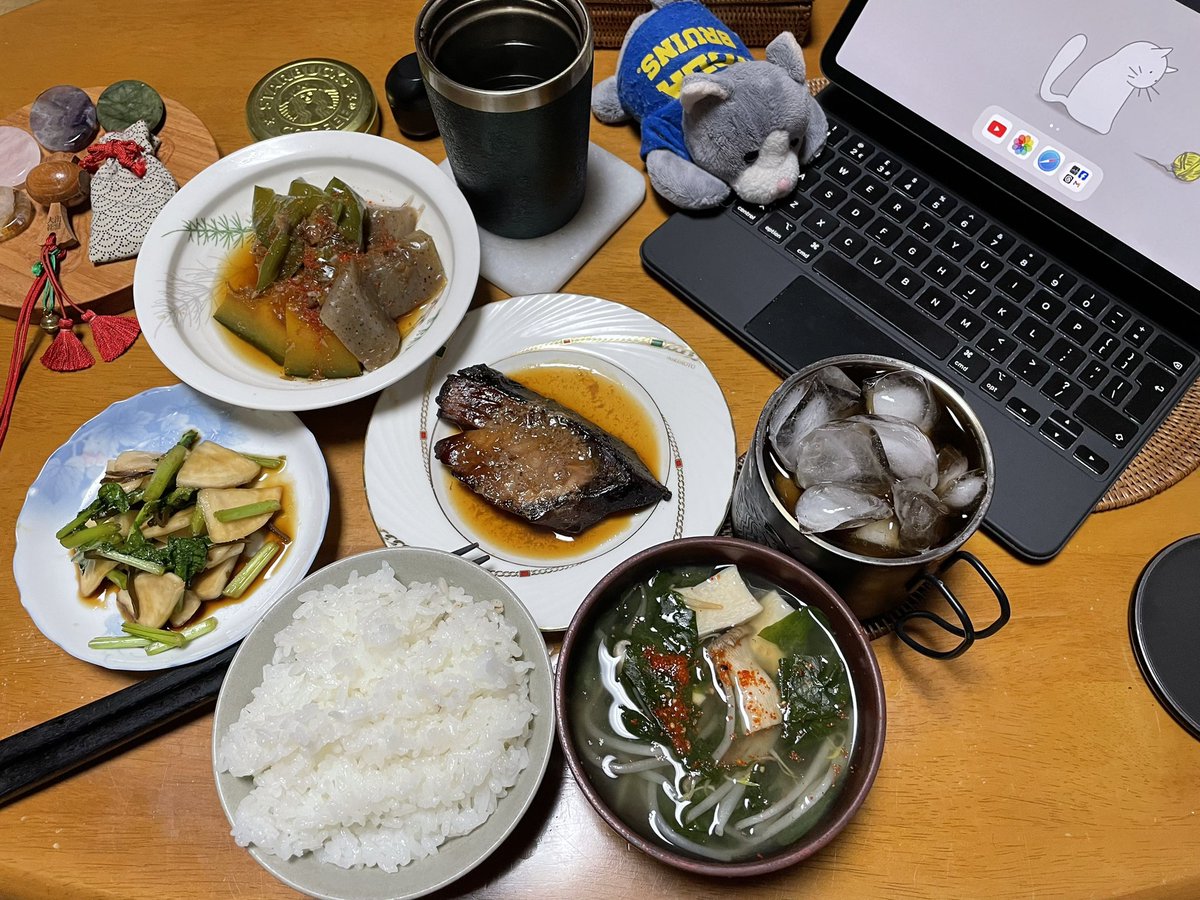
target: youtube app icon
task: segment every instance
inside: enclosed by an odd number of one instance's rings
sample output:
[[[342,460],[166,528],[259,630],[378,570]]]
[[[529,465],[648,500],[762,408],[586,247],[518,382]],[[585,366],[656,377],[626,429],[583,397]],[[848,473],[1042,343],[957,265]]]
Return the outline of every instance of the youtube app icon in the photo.
[[[999,143],[1005,139],[1012,127],[1012,123],[1000,116],[992,116],[989,120],[985,128],[985,136],[994,142]]]

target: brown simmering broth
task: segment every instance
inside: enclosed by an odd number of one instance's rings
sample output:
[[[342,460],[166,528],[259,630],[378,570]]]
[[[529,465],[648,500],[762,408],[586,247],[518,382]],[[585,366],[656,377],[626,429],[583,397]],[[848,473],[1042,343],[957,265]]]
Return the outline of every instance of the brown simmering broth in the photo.
[[[648,411],[618,382],[589,368],[573,365],[548,364],[506,372],[508,377],[582,415],[630,446],[658,479],[663,482],[667,473],[658,471],[661,451],[658,431]],[[569,536],[532,524],[489,503],[455,478],[445,468],[441,468],[447,495],[455,513],[472,536],[489,550],[552,560],[572,558],[594,550],[629,527],[637,511],[620,513],[607,517],[579,535]]]

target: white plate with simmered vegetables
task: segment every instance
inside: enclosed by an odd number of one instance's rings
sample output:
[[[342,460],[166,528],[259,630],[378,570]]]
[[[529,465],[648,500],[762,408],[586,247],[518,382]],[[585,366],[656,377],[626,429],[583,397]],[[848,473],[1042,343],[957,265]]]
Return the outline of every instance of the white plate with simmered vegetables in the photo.
[[[313,436],[292,412],[255,412],[216,401],[182,385],[151,389],[110,407],[86,423],[50,457],[29,490],[17,521],[14,573],[23,606],[46,637],[77,658],[112,669],[155,670],[200,660],[242,639],[280,596],[305,577],[323,539],[329,511],[327,466]]]
[[[281,136],[246,147],[208,167],[179,190],[155,220],[140,252],[134,282],[135,307],[152,350],[181,380],[209,396],[248,408],[294,411],[330,407],[376,392],[415,370],[443,345],[464,316],[479,279],[479,240],[474,218],[460,190],[430,160],[401,144],[372,135],[340,132],[313,132]]]
[[[471,311],[447,346],[421,372],[383,392],[370,419],[364,454],[365,485],[372,516],[386,543],[454,550],[474,542],[491,557],[484,566],[519,595],[543,631],[564,630],[587,592],[617,563],[654,544],[687,536],[715,534],[727,513],[736,463],[733,426],[722,391],[701,359],[672,331],[643,313],[604,299],[570,294],[545,294],[515,298]]]

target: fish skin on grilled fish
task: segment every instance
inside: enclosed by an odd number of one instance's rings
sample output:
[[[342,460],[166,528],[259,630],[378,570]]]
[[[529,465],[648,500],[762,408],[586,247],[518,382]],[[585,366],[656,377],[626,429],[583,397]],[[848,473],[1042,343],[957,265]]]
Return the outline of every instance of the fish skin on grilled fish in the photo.
[[[465,431],[442,439],[434,445],[434,454],[466,486],[496,506],[533,523],[574,536],[612,513],[643,507],[672,496],[628,445],[572,410],[521,385],[486,365],[475,365],[448,377],[436,397],[440,415]]]

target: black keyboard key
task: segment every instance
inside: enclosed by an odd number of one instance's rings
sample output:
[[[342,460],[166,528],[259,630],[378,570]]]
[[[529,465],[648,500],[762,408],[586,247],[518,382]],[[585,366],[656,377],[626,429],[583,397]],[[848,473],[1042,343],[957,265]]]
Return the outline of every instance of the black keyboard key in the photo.
[[[986,226],[986,221],[981,214],[971,208],[964,205],[957,210],[949,218],[950,224],[969,236],[973,236]]]
[[[928,262],[922,270],[931,280],[943,287],[948,287],[960,274],[960,269],[943,256],[937,255]]]
[[[930,187],[930,182],[923,177],[910,171],[904,171],[896,180],[894,184],[896,188],[903,192],[914,199],[919,197]]]
[[[870,175],[865,175],[856,183],[852,189],[854,193],[872,203],[876,203],[886,195],[888,190],[887,185]]]
[[[951,316],[947,323],[949,328],[957,334],[967,340],[972,340],[979,335],[985,326],[984,320],[972,310],[959,307]]]
[[[1082,424],[1061,410],[1053,410],[1048,414],[1048,419],[1053,422],[1066,432],[1070,434],[1076,439],[1082,434],[1083,428]]]
[[[939,320],[943,318],[953,306],[953,302],[947,295],[930,286],[916,299],[916,305],[934,318]]]
[[[980,248],[968,259],[966,264],[967,268],[975,273],[985,281],[990,281],[998,275],[1003,267],[1001,261],[995,256]]]
[[[1045,354],[1048,359],[1069,373],[1073,372],[1086,360],[1086,354],[1064,338],[1059,338],[1049,349]]]
[[[826,147],[835,147],[843,141],[847,137],[848,133],[845,127],[831,120],[828,123],[828,130],[827,134]]]
[[[1009,258],[1008,262],[1028,277],[1032,277],[1046,264],[1046,257],[1026,244],[1022,244]]]
[[[800,231],[787,247],[790,251],[804,262],[812,262],[823,248],[823,244],[811,235]]]
[[[752,223],[757,223],[766,213],[766,207],[758,204],[753,204],[738,200],[732,205],[731,210],[734,215],[743,220]]]
[[[1088,469],[1098,475],[1103,475],[1109,467],[1109,463],[1085,445],[1081,444],[1075,449],[1074,457]]]
[[[807,197],[802,194],[793,192],[787,199],[780,204],[779,210],[793,219],[797,220],[807,212],[812,209],[813,205],[812,201]]]
[[[1024,343],[1036,350],[1042,350],[1056,334],[1054,329],[1032,316],[1026,315],[1014,330],[1014,334]]]
[[[1146,363],[1136,377],[1137,384],[1152,386],[1159,388],[1160,393],[1166,393],[1175,385],[1177,380],[1175,376],[1166,370],[1152,363]]]
[[[1021,308],[1004,297],[994,297],[983,306],[982,311],[990,319],[1006,328],[1015,323],[1021,315]]]
[[[957,262],[962,262],[967,256],[972,248],[972,244],[956,232],[950,231],[943,235],[936,243],[936,247],[946,255]]]
[[[1003,370],[995,369],[980,384],[980,388],[986,393],[997,399],[1003,399],[1010,391],[1015,383],[1015,379]]]
[[[977,346],[985,353],[999,363],[1003,363],[1016,349],[1016,341],[1010,336],[994,328],[990,328],[977,342]]]
[[[1187,370],[1195,360],[1195,356],[1168,337],[1160,334],[1147,346],[1146,352],[1149,357],[1165,365],[1168,370],[1179,374]]]
[[[862,170],[857,166],[847,160],[840,159],[831,163],[826,169],[826,175],[832,180],[845,187],[851,186],[862,174]]]
[[[1071,310],[1058,325],[1058,330],[1066,335],[1084,347],[1097,331],[1097,325],[1077,310]]]
[[[791,237],[796,230],[796,226],[794,222],[779,212],[773,212],[764,219],[757,229],[774,242],[781,244]]]
[[[1001,275],[995,285],[997,289],[1009,297],[1017,301],[1023,301],[1033,289],[1033,283],[1030,279],[1026,278],[1011,268],[1007,268]]]
[[[1010,370],[1029,385],[1035,387],[1042,381],[1051,370],[1050,365],[1027,350],[1022,350],[1014,358],[1010,366]]]
[[[820,209],[815,209],[802,222],[805,228],[817,236],[823,238],[827,238],[839,228],[840,224],[833,214]]]
[[[895,265],[894,259],[888,254],[873,247],[859,258],[858,265],[875,278],[882,280]]]
[[[1137,347],[1142,347],[1149,341],[1152,331],[1149,325],[1145,322],[1141,320],[1136,320],[1128,327],[1123,336],[1127,342]]]
[[[1136,369],[1142,360],[1141,354],[1137,351],[1131,348],[1126,348],[1115,355],[1110,364],[1114,370],[1123,374],[1132,374]]]
[[[830,241],[830,245],[849,258],[855,257],[869,245],[867,239],[850,229],[843,227]]]
[[[944,217],[956,207],[957,201],[938,189],[935,188],[923,197],[921,201],[921,205],[932,212],[939,217]]]
[[[845,221],[853,225],[861,227],[870,221],[874,216],[874,210],[858,198],[852,198],[837,209],[837,215]]]
[[[1054,444],[1064,449],[1069,449],[1078,437],[1048,418],[1042,425],[1038,432]]]
[[[929,256],[931,252],[928,246],[918,241],[910,235],[906,235],[896,246],[893,251],[900,260],[912,266],[918,266]]]
[[[884,217],[880,216],[865,229],[866,234],[884,246],[890,246],[901,236],[902,230],[900,226]]]
[[[1027,308],[1036,315],[1048,323],[1054,323],[1066,308],[1065,303],[1044,290],[1038,290],[1027,304]]]
[[[917,208],[914,202],[898,192],[892,192],[880,204],[879,208],[886,215],[898,222],[903,222],[913,215]]]
[[[1037,279],[1039,283],[1048,288],[1060,297],[1065,296],[1075,284],[1077,279],[1062,267],[1052,264],[1044,270]]]
[[[832,210],[841,204],[847,197],[846,192],[829,180],[824,180],[812,190],[811,195],[818,203]]]
[[[1137,432],[1136,423],[1122,415],[1098,398],[1090,395],[1084,398],[1075,411],[1076,417],[1094,431],[1119,448],[1127,446]]]
[[[887,280],[887,284],[907,299],[912,299],[925,284],[924,279],[902,264],[893,273]]]
[[[874,146],[863,140],[853,137],[845,142],[839,149],[853,159],[860,163],[864,162],[874,154],[875,150]]]
[[[1132,384],[1118,376],[1114,375],[1098,392],[1101,397],[1113,406],[1119,406],[1122,401],[1127,397],[1132,390]]]
[[[1109,304],[1108,299],[1086,284],[1082,284],[1071,294],[1070,303],[1094,319]]]
[[[1008,403],[1006,407],[1010,412],[1027,425],[1035,425],[1041,415],[1030,405],[1018,397],[1013,397]]]
[[[867,169],[879,177],[889,181],[900,169],[900,164],[892,158],[885,152],[881,151],[874,156],[870,160],[866,165]]]
[[[1134,394],[1125,404],[1124,411],[1135,420],[1142,423],[1149,422],[1166,396],[1165,392],[1160,392],[1156,387],[1143,385]]]
[[[1078,399],[1082,393],[1082,387],[1060,373],[1054,373],[1041,388],[1041,393],[1053,401],[1064,410],[1069,409]]]
[[[1117,350],[1121,343],[1114,335],[1106,333],[1101,333],[1099,337],[1094,341],[1091,347],[1091,351],[1102,360],[1108,360]]]
[[[988,287],[970,275],[966,275],[954,286],[952,293],[961,300],[973,307],[977,307],[989,294]]]
[[[876,313],[895,328],[920,344],[941,361],[946,359],[957,345],[957,341],[929,318],[909,305],[897,301],[895,295],[847,261],[835,254],[826,252],[817,261],[813,268],[847,292],[852,297]]]
[[[1126,310],[1118,306],[1114,306],[1105,313],[1101,323],[1107,328],[1115,332],[1119,332],[1132,315]]]
[[[797,191],[807,191],[817,184],[820,179],[821,172],[815,168],[809,167],[807,168],[801,168],[797,177]]]
[[[1091,361],[1085,365],[1083,369],[1077,373],[1077,378],[1087,387],[1094,390],[1103,382],[1105,377],[1108,373],[1108,369],[1099,362]]]
[[[987,360],[982,354],[970,347],[962,347],[949,362],[950,368],[962,375],[969,381],[974,382],[980,378],[989,368],[989,364]]]
[[[925,211],[919,211],[908,223],[908,230],[923,241],[932,243],[946,228],[942,223]]]
[[[997,225],[991,225],[981,233],[978,240],[981,245],[997,255],[1004,256],[1015,244],[1015,239],[1009,232]]]

